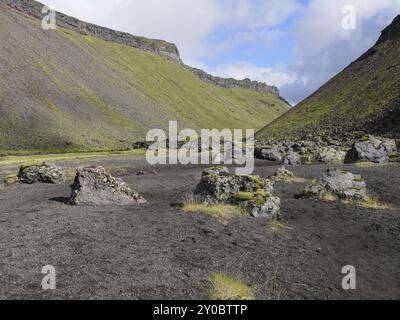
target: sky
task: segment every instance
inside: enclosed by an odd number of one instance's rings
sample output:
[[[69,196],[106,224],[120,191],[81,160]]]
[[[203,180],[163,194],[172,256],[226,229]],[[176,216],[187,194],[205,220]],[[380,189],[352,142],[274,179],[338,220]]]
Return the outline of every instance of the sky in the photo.
[[[214,75],[239,79],[248,78],[276,86],[281,90],[281,95],[294,105],[308,96],[357,58],[376,42],[381,32],[400,12],[400,0],[112,0],[41,0],[46,4],[57,10],[83,20],[136,35],[165,40],[175,43],[178,47],[184,62],[189,65],[200,68]]]

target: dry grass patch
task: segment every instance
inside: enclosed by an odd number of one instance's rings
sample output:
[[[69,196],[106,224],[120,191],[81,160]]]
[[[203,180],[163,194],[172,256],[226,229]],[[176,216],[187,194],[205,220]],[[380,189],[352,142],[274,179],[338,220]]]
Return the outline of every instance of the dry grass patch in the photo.
[[[18,182],[19,180],[18,176],[16,174],[12,174],[7,176],[3,179],[3,182],[5,186],[14,184]]]
[[[354,204],[359,207],[368,209],[383,210],[391,210],[395,208],[391,205],[380,202],[378,198],[368,195],[366,201],[358,201],[354,202],[344,201],[343,202],[347,204],[351,203]]]
[[[372,168],[378,166],[378,164],[371,162],[358,162],[354,164],[357,168]]]
[[[294,176],[292,177],[277,177],[273,180],[280,182],[293,183],[311,183],[311,181],[303,177],[300,177]]]
[[[366,201],[362,201],[342,200],[338,198],[338,197],[331,193],[327,193],[322,197],[321,196],[320,200],[326,202],[331,202],[340,201],[345,204],[350,205],[354,205],[363,208],[381,210],[395,209],[392,205],[380,202],[378,198],[367,194]]]
[[[196,203],[189,203],[182,204],[181,211],[188,213],[199,213],[207,215],[216,219],[223,224],[227,224],[232,219],[236,217],[243,217],[249,215],[245,210],[236,206],[228,205],[210,205],[210,206],[202,204]]]
[[[210,299],[215,300],[255,300],[253,290],[242,281],[222,273],[217,273],[210,276],[209,281],[211,285],[210,292]]]
[[[29,155],[9,156],[5,156],[0,158],[0,165],[17,165],[30,164],[28,165],[40,164],[44,162],[53,162],[71,160],[91,159],[96,158],[107,157],[121,157],[130,156],[145,155],[146,151],[138,149],[140,150],[118,151],[78,152],[65,153],[45,154]]]
[[[326,202],[333,202],[338,200],[338,197],[331,193],[325,193],[320,199],[321,201]]]
[[[268,222],[268,227],[273,233],[277,234],[282,235],[288,238],[292,238],[292,234],[293,228],[283,222],[281,222],[275,219],[273,219]]]
[[[389,165],[392,164],[388,162],[386,163],[380,163],[380,164],[372,162],[368,162],[364,161],[365,162],[358,162],[354,163],[355,167],[360,168],[373,168],[383,166]]]

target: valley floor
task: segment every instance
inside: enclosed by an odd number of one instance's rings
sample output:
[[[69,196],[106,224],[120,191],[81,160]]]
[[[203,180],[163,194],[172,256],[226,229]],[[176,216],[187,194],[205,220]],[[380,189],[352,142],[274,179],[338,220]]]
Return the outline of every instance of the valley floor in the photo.
[[[14,184],[0,190],[0,299],[208,299],[209,278],[214,273],[223,273],[242,280],[254,290],[258,299],[400,299],[400,164],[391,164],[369,168],[343,166],[355,173],[360,173],[366,180],[369,188],[381,201],[392,205],[394,209],[378,210],[361,208],[339,202],[322,202],[295,198],[303,189],[307,183],[276,183],[275,192],[281,197],[284,228],[272,228],[266,219],[237,218],[225,226],[212,218],[199,214],[182,213],[173,204],[182,203],[196,186],[202,170],[200,166],[169,166],[149,167],[144,159],[118,158],[58,162],[67,169],[78,165],[103,165],[121,177],[148,200],[148,204],[125,207],[73,207],[63,204],[70,193],[69,184],[57,186],[41,184],[31,185]],[[43,291],[41,287],[42,277],[41,270],[44,265],[54,265],[57,273],[57,288],[53,291]],[[353,264],[357,271],[357,290],[342,290],[342,267]],[[311,179],[318,178],[329,166],[314,165],[290,168],[296,175]],[[274,163],[257,161],[256,173],[267,178],[278,168]],[[159,173],[136,176],[137,171],[150,171],[154,169]]]

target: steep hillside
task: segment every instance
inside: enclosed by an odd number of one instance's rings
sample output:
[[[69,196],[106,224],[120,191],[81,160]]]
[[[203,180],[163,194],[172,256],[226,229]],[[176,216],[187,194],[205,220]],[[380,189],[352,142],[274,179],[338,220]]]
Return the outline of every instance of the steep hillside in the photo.
[[[257,134],[261,137],[299,138],[309,134],[313,136],[336,135],[348,135],[355,132],[360,134],[366,132],[376,133],[399,137],[400,131],[400,15],[394,19],[392,24],[384,30],[376,45],[359,58],[343,71],[327,83],[315,93],[272,123],[268,125]]]
[[[169,120],[178,120],[181,128],[261,128],[265,123],[275,119],[290,107],[271,87],[254,86],[254,82],[246,81],[228,85],[232,81],[219,85],[202,79],[181,63],[176,47],[163,41],[136,37],[81,22],[58,13],[57,18],[69,28],[59,27],[55,30],[44,31],[41,27],[41,22],[34,13],[28,12],[38,4],[27,0],[13,1],[13,9],[6,4],[10,1],[0,0],[0,150],[88,150],[126,147],[138,140],[142,140],[150,128],[167,128]]]

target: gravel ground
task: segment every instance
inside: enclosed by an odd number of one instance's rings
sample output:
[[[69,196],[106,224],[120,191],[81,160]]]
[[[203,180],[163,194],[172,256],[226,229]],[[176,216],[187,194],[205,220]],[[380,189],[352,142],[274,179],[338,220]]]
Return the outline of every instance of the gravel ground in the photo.
[[[183,201],[196,186],[202,170],[201,166],[175,166],[149,167],[143,160],[121,159],[97,160],[83,162],[62,162],[63,167],[99,164],[112,169],[149,201],[144,205],[120,207],[71,207],[63,203],[70,194],[69,185],[12,185],[0,191],[0,299],[208,299],[208,277],[213,273],[222,272],[241,279],[254,289],[258,299],[400,299],[400,165],[393,164],[371,168],[344,167],[353,172],[362,174],[367,182],[370,192],[395,208],[390,210],[376,210],[361,208],[339,202],[328,203],[295,198],[305,187],[305,183],[278,183],[275,191],[282,199],[283,222],[293,229],[280,233],[273,232],[265,219],[237,218],[225,226],[208,216],[182,213],[172,205]],[[342,277],[341,270],[344,265],[354,265],[357,271],[357,290],[344,291],[341,286]],[[41,287],[43,265],[54,265],[57,272],[57,290],[44,291]],[[292,168],[296,175],[312,179],[319,177],[329,167],[320,165]],[[274,163],[259,161],[255,172],[266,178],[277,170]],[[136,176],[138,170],[150,171],[156,169],[159,175]]]

